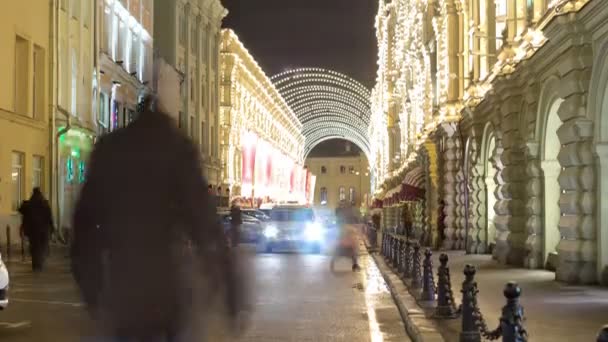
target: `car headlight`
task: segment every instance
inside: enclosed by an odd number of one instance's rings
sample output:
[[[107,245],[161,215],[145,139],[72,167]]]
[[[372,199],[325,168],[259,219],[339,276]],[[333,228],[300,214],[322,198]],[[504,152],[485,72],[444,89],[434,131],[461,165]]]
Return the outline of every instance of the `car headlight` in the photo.
[[[271,238],[269,239],[276,238],[278,235],[279,231],[277,227],[272,225],[268,226],[267,226],[264,231],[264,236],[267,238]]]
[[[309,223],[306,227],[305,234],[305,238],[309,241],[319,241],[323,239],[323,230],[320,224],[316,223]]]

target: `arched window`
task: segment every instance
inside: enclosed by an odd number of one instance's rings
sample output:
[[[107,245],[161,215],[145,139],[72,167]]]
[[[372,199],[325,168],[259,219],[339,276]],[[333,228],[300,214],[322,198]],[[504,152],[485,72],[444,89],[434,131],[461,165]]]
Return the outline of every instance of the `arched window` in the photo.
[[[326,174],[327,172],[327,168],[325,166],[321,166],[321,174]]]
[[[346,172],[346,167],[344,166],[340,166],[340,172],[341,174],[345,174]]]
[[[351,204],[355,204],[355,190],[352,186],[349,190],[349,201]]]
[[[326,187],[322,187],[320,190],[320,204],[324,206],[325,205],[327,205],[327,189]]]
[[[339,201],[341,201],[341,202],[346,200],[346,195],[345,188],[341,186],[339,189]]]

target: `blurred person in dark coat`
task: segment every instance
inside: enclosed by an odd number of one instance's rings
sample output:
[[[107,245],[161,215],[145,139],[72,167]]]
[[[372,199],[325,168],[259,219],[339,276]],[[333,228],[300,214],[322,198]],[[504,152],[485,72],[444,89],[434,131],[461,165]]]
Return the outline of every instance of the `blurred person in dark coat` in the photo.
[[[73,273],[91,314],[101,322],[107,333],[120,341],[179,341],[202,340],[195,337],[185,337],[188,326],[199,325],[203,322],[191,323],[198,306],[212,307],[213,298],[224,298],[222,305],[227,309],[227,318],[232,322],[241,309],[242,289],[235,288],[242,285],[242,280],[236,280],[235,259],[229,252],[203,177],[197,149],[168,116],[157,112],[144,112],[130,126],[115,131],[100,138],[90,158],[88,174],[74,216],[74,242],[72,248]],[[207,280],[199,284],[195,279],[198,273]],[[223,291],[224,296],[218,296],[218,291]]]
[[[23,202],[18,211],[22,214],[22,235],[28,239],[33,271],[38,272],[42,270],[49,246],[49,240],[54,230],[54,226],[51,208],[48,202],[44,197],[40,188],[34,188],[30,199]]]
[[[232,247],[238,247],[240,240],[240,233],[241,225],[243,224],[242,213],[239,202],[236,200],[232,202],[231,211],[231,219],[230,238]]]

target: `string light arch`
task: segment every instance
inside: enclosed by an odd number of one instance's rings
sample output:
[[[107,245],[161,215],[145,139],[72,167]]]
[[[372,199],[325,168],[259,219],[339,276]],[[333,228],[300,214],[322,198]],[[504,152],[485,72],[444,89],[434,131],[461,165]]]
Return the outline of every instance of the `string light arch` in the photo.
[[[370,146],[369,131],[371,112],[371,91],[357,81],[339,72],[318,68],[301,68],[287,71],[274,76],[271,79],[282,96],[295,113],[303,126],[302,132],[305,137],[304,158],[308,155],[314,147],[324,141],[337,138],[347,140],[359,146],[369,159],[371,150]]]

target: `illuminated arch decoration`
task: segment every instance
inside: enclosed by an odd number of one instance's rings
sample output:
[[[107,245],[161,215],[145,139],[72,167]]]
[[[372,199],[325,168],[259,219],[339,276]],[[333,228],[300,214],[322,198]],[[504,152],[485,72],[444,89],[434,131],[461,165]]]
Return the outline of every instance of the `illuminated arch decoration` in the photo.
[[[296,114],[303,126],[302,134],[305,136],[304,157],[308,155],[316,145],[324,141],[337,138],[347,140],[357,145],[369,158],[371,149],[368,131],[371,114],[371,91],[357,81],[343,74],[334,71],[317,68],[302,68],[284,72],[271,78],[280,93]]]

